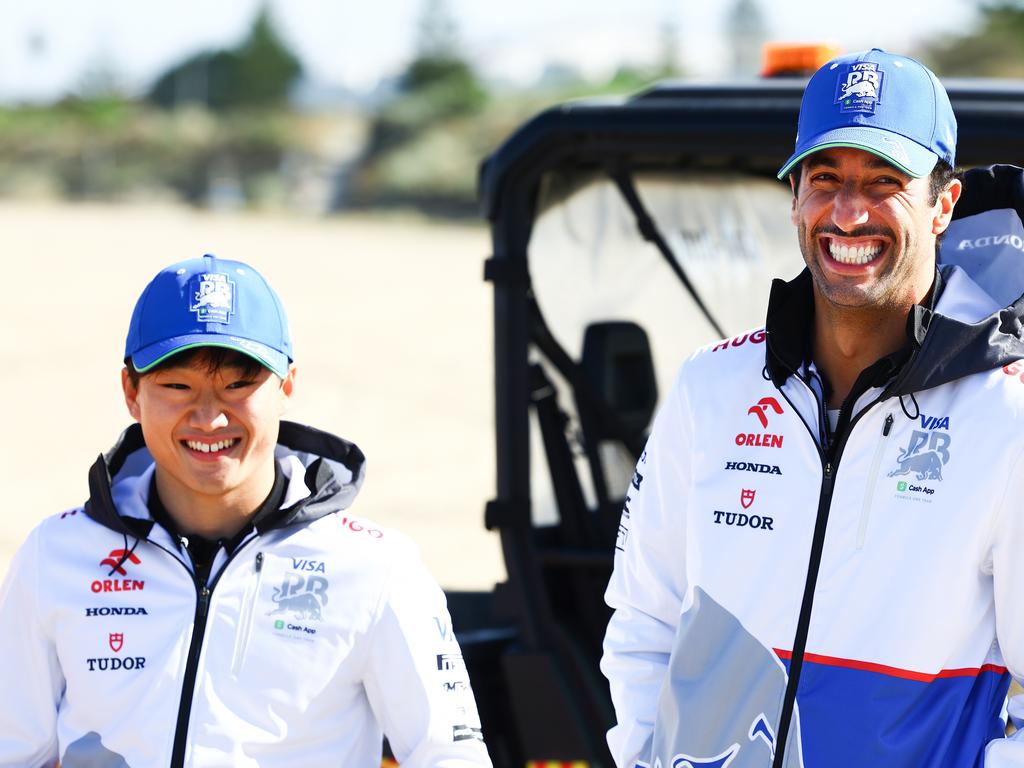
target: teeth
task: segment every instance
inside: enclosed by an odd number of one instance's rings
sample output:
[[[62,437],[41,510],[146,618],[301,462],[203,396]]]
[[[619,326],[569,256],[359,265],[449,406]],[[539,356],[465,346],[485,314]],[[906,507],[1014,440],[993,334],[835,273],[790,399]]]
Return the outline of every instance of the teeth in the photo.
[[[211,444],[197,441],[187,440],[185,441],[189,448],[193,450],[205,453],[216,452],[229,448],[235,444],[236,439],[229,439],[216,442]]]
[[[833,240],[829,240],[829,251],[832,258],[841,263],[859,265],[866,264],[879,254],[882,249],[882,244],[876,243],[871,245],[850,247],[845,245],[841,245]]]

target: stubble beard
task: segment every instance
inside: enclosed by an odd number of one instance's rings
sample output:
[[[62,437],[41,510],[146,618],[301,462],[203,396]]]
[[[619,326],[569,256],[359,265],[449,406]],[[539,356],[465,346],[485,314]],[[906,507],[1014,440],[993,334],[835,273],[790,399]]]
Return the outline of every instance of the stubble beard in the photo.
[[[903,232],[902,241],[897,241],[889,230],[861,231],[846,233],[820,226],[808,235],[807,226],[801,223],[798,230],[800,247],[806,265],[811,273],[817,294],[836,310],[840,312],[868,310],[891,311],[908,311],[915,299],[906,297],[912,294],[911,288],[917,251],[922,245],[909,229]],[[856,280],[826,275],[820,261],[822,257],[819,242],[820,237],[829,234],[856,237],[883,235],[887,236],[888,252],[883,257],[887,262],[882,271],[872,278]]]

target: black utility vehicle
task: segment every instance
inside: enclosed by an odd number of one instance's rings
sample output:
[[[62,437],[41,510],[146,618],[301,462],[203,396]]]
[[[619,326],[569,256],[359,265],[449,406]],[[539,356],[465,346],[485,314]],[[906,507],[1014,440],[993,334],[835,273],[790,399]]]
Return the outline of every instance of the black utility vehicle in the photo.
[[[489,595],[450,595],[495,766],[520,768],[532,760],[583,761],[593,766],[611,766],[604,736],[614,717],[606,683],[597,668],[608,611],[601,598],[610,573],[620,510],[660,395],[669,389],[676,367],[696,346],[728,337],[731,344],[757,343],[771,277],[792,277],[803,267],[789,215],[791,192],[773,176],[792,149],[804,80],[783,79],[732,85],[665,84],[627,100],[575,102],[547,110],[522,126],[481,166],[480,201],[491,228],[494,249],[483,270],[494,288],[497,491],[484,516],[487,527],[500,532],[508,578]],[[947,86],[960,126],[958,161],[963,167],[1024,160],[1024,83],[950,81]]]

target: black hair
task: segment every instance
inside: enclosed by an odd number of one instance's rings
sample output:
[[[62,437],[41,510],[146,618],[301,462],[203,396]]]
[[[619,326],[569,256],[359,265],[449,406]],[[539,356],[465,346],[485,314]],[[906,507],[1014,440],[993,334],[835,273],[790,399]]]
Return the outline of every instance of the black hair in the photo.
[[[226,367],[240,370],[243,378],[255,378],[265,367],[254,358],[233,349],[213,346],[202,346],[183,350],[163,360],[155,366],[143,372],[137,371],[129,356],[124,363],[133,386],[137,388],[140,378],[173,367],[190,367],[196,365],[204,366],[208,374],[213,375]]]

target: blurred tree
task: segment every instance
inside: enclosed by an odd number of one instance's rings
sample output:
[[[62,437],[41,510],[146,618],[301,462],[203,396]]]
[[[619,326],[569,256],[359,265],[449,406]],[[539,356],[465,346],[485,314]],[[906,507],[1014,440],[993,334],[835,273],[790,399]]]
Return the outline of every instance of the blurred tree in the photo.
[[[763,15],[756,0],[736,0],[727,17],[727,24],[729,41],[732,48],[732,64],[733,74],[742,77],[752,77],[757,75],[761,67],[762,48],[767,38],[767,31]]]
[[[301,74],[301,64],[276,32],[268,10],[265,5],[256,18],[247,38],[233,53],[236,57],[235,81],[230,100],[239,106],[279,106],[286,101],[290,87]]]
[[[461,56],[456,25],[449,12],[445,0],[426,0],[419,22],[419,31],[415,56],[400,79],[400,90],[405,94],[419,96],[433,105],[436,117],[475,112],[486,102],[486,93],[470,64]]]
[[[680,39],[678,27],[673,21],[665,20],[659,28],[659,54],[655,73],[658,78],[678,77],[681,73],[679,63]]]
[[[924,61],[939,75],[1013,77],[1024,77],[1024,2],[1020,0],[1004,0],[982,4],[979,8],[977,22],[974,28],[961,35],[952,35],[925,46],[920,55]]]
[[[268,8],[264,6],[257,15],[246,38],[235,49],[199,53],[172,67],[159,77],[150,90],[147,99],[165,108],[173,108],[185,104],[201,104],[216,112],[241,107],[273,107],[285,104],[291,86],[301,73],[301,64],[276,32]]]

